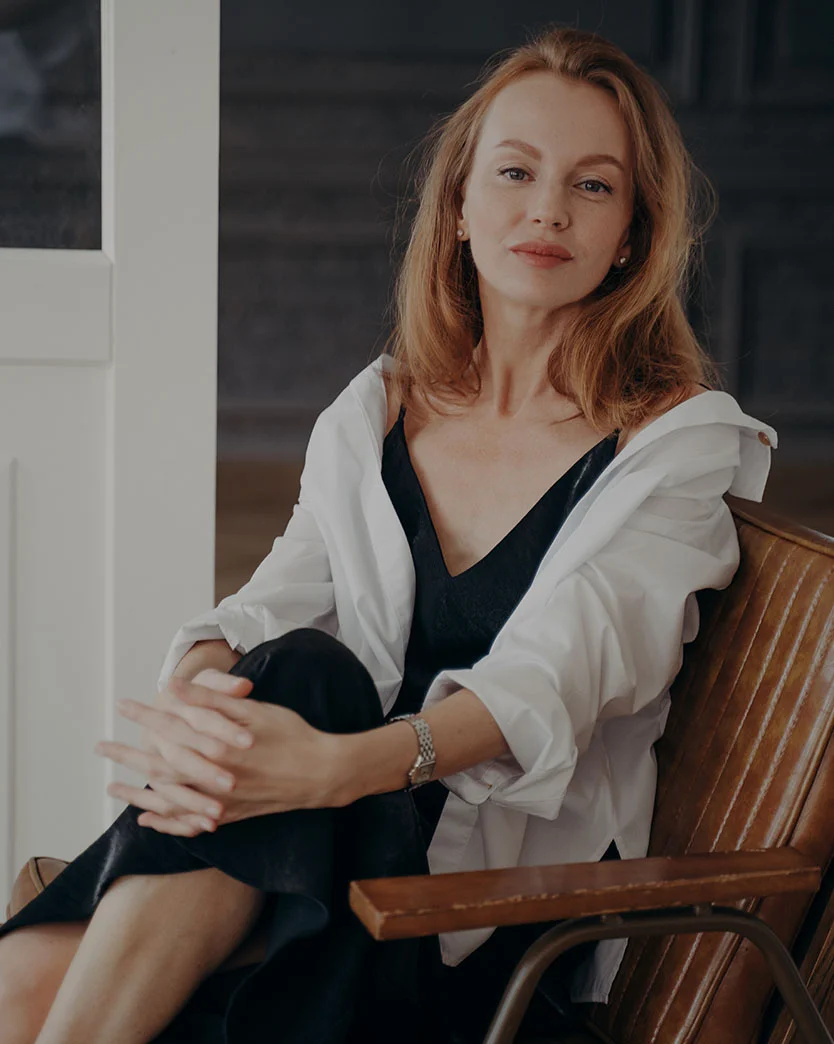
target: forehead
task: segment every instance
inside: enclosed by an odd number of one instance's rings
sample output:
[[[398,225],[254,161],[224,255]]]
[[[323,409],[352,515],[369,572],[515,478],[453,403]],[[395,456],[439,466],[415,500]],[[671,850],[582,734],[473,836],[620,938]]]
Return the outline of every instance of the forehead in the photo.
[[[547,155],[552,154],[558,157],[571,153],[577,156],[606,152],[617,156],[628,169],[631,159],[630,135],[614,96],[604,89],[591,84],[568,81],[548,71],[539,71],[526,74],[501,89],[487,108],[482,125],[476,152],[481,157],[492,155],[498,143],[507,138],[519,138],[534,145]]]

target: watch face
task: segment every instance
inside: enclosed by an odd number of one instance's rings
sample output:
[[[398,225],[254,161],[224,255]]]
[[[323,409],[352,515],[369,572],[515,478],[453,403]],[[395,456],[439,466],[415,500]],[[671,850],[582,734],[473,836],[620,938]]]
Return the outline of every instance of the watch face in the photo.
[[[427,763],[418,767],[413,771],[412,780],[412,784],[417,784],[424,783],[430,780],[433,768],[434,768],[434,763]]]

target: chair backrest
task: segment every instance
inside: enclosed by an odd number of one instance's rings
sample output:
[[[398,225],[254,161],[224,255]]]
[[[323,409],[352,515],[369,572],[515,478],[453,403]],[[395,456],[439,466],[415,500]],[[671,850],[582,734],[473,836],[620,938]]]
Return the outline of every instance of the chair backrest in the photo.
[[[779,518],[761,506],[727,496],[739,534],[742,561],[731,585],[725,591],[699,591],[700,629],[695,641],[685,647],[684,663],[672,689],[672,704],[664,735],[657,743],[658,787],[649,855],[765,848],[790,844],[828,868],[834,845],[834,539]],[[763,1027],[763,1016],[773,989],[772,977],[758,951],[737,935],[706,934],[630,940],[603,1019],[620,1044],[750,1044],[765,1037],[776,1044],[776,1035]],[[792,946],[814,899],[805,893],[734,904],[765,919],[788,946]]]

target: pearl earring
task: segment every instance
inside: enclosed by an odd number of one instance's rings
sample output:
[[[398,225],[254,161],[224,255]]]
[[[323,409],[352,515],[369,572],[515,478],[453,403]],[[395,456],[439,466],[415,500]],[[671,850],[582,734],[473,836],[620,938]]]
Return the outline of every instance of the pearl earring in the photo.
[[[457,231],[457,235],[458,237],[462,237],[464,233],[462,229],[458,228]]]
[[[619,262],[621,266],[625,265],[628,259],[627,256],[622,256],[619,258]]]

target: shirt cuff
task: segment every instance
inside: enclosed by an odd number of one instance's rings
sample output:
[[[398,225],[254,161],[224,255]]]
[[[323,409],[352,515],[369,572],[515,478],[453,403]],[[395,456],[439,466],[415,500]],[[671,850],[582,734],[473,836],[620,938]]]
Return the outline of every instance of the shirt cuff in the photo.
[[[474,668],[442,670],[430,683],[421,709],[426,710],[461,688],[469,689],[483,702],[496,721],[510,748],[509,752],[443,777],[443,784],[465,802],[477,805],[489,799],[532,814],[553,818],[573,772],[577,755],[576,747],[567,743],[558,756],[554,752],[554,744],[548,742],[549,728],[534,715],[520,698],[511,694],[499,683],[490,680]],[[572,735],[568,722],[562,735]],[[553,763],[554,756],[561,762],[557,768]],[[554,786],[559,791],[558,798],[554,795]]]

